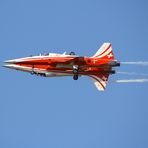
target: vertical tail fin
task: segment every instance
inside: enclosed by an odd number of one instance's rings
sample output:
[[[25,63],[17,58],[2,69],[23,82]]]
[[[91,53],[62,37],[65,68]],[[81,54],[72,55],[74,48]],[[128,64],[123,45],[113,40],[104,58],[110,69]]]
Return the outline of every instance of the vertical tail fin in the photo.
[[[107,63],[111,61],[114,61],[114,55],[112,50],[112,46],[111,43],[104,43],[92,58],[99,59],[101,59],[98,61],[105,61],[105,63]],[[94,84],[99,91],[104,91],[107,85],[109,76],[109,73],[104,74],[104,73],[101,74],[89,75],[93,81],[94,83]],[[113,69],[111,68],[111,66],[109,70]]]
[[[93,57],[94,58],[99,58],[111,60],[114,60],[114,55],[112,50],[112,46],[111,43],[104,43],[96,53]]]
[[[96,75],[90,75],[91,79],[93,80],[94,84],[99,91],[104,91],[108,82],[108,80],[109,74],[100,74]]]

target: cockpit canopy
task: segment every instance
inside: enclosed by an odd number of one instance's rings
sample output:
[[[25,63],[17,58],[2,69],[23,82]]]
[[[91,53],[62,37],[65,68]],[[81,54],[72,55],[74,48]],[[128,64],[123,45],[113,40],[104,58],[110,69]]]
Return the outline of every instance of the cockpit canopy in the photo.
[[[64,52],[63,54],[55,53],[40,53],[39,56],[56,56],[69,55],[75,55],[75,52],[69,52],[71,53]]]
[[[71,53],[64,52],[63,55],[76,55],[75,52],[69,52]]]

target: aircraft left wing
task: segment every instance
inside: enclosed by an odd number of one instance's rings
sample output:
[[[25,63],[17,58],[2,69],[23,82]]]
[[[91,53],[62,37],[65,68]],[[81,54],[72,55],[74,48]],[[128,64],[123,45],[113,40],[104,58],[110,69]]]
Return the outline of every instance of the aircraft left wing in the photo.
[[[89,75],[93,81],[94,83],[94,84],[99,91],[104,91],[108,82],[108,80],[109,74],[100,74],[96,75]]]

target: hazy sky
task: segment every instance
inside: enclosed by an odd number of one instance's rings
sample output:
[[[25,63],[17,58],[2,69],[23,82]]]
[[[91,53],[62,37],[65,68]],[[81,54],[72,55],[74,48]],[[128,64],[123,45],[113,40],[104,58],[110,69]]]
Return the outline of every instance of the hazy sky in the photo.
[[[70,77],[66,78],[45,78],[33,76],[29,74],[1,67],[0,72],[0,148],[38,148],[42,147],[47,148],[99,148],[148,148],[148,84],[124,84],[110,83],[105,92],[99,92],[95,87],[89,78],[85,77],[75,81]],[[118,0],[51,0],[0,0],[0,58],[1,64],[5,60],[39,54],[45,52],[55,52],[74,51],[79,55],[92,56],[104,42],[111,42],[116,59],[123,61],[148,61],[148,2],[145,0],[126,0],[122,1]],[[132,66],[122,66],[116,71],[123,71],[144,73],[148,73],[148,67]],[[142,78],[137,76],[126,76],[120,75],[110,76],[111,80],[125,78]],[[146,79],[146,76],[141,77]]]

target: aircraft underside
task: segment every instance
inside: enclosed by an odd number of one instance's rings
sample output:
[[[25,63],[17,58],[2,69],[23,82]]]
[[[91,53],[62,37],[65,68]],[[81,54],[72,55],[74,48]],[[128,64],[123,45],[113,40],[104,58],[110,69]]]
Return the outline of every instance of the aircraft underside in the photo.
[[[79,68],[79,67],[74,65],[72,68],[52,68],[54,69],[50,68],[51,69],[35,68],[38,66],[27,66],[12,64],[6,64],[8,65],[4,65],[10,68],[15,69],[17,70],[31,73],[33,75],[48,77],[54,77],[69,76],[73,76],[73,79],[76,80],[78,79],[78,77],[83,75],[86,76],[92,75],[105,74],[114,74],[115,72],[116,71],[112,70],[112,67],[109,67],[105,69],[103,68],[98,68],[98,67],[96,68],[88,67],[84,69],[85,68]]]

